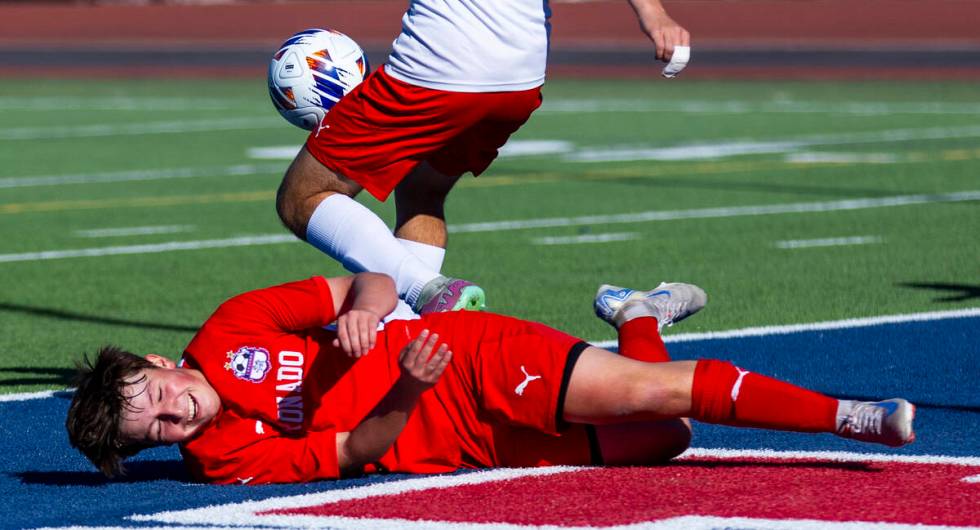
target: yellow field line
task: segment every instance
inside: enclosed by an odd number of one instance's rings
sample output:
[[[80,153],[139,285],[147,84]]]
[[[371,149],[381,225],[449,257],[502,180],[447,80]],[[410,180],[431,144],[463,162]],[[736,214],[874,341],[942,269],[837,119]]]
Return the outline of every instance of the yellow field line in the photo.
[[[33,212],[45,212],[92,209],[104,209],[118,207],[153,207],[198,204],[229,203],[264,201],[273,201],[275,196],[274,190],[249,192],[191,195],[184,195],[160,197],[143,197],[54,201],[15,203],[0,205],[0,213],[9,214]]]

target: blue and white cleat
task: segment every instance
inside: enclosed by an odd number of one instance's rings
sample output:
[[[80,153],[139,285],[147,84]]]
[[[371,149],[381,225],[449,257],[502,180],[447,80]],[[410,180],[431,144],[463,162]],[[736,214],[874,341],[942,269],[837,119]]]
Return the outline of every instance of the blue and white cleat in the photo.
[[[878,402],[865,402],[846,400],[839,400],[837,416],[837,434],[842,437],[895,447],[903,446],[915,440],[913,422],[915,415],[915,406],[905,399],[895,398]]]
[[[654,289],[647,292],[604,284],[599,287],[594,302],[594,308],[597,316],[618,329],[627,321],[642,316],[652,316],[657,318],[660,330],[665,326],[670,326],[692,315],[704,307],[707,301],[707,297],[704,291],[695,285],[683,283],[662,283]]]

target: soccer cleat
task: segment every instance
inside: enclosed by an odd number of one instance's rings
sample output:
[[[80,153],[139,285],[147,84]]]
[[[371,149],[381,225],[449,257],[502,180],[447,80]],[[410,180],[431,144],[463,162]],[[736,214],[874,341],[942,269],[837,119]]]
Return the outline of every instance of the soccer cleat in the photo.
[[[877,402],[867,402],[840,400],[837,415],[837,434],[842,437],[896,447],[903,446],[915,440],[913,425],[916,407],[901,397]]]
[[[419,314],[464,310],[479,311],[485,309],[485,294],[482,288],[470,282],[463,280],[439,276],[426,284],[412,309]]]
[[[692,315],[704,307],[708,298],[704,291],[695,285],[682,283],[662,283],[651,291],[641,291],[604,284],[599,287],[594,302],[594,308],[597,316],[617,328],[630,319],[641,316],[652,316],[657,318],[659,328],[672,325]]]

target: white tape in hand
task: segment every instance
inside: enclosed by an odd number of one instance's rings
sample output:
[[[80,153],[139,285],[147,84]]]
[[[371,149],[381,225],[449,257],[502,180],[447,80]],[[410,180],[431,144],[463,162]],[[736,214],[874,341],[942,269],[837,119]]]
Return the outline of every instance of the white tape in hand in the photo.
[[[675,46],[670,62],[665,66],[662,72],[663,77],[668,78],[674,78],[684,70],[690,59],[690,46]]]

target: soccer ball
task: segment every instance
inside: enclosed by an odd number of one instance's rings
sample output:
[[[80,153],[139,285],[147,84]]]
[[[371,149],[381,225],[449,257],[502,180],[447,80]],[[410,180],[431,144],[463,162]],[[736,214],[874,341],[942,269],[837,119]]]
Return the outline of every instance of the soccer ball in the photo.
[[[291,123],[303,129],[312,130],[317,126],[327,112],[344,96],[360,83],[369,70],[368,61],[362,49],[353,39],[339,32],[329,29],[308,29],[294,35],[284,42],[271,60],[268,73],[268,85],[271,98],[278,112]]]

